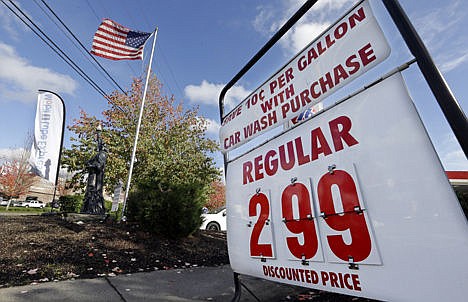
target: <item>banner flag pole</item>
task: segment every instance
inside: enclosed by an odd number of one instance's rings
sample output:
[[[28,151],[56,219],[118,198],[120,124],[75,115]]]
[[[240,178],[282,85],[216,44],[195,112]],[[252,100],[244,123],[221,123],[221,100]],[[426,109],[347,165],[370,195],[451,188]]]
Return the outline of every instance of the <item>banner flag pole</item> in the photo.
[[[64,135],[66,115],[66,111],[64,101],[57,93],[47,90],[39,89],[38,94],[37,108],[36,113],[34,135],[29,161],[35,174],[54,184],[54,189],[52,201],[55,200],[58,182]]]
[[[121,215],[122,219],[124,218],[124,214],[125,212],[127,199],[130,187],[133,169],[135,158],[137,145],[141,123],[142,118],[143,114],[145,100],[147,92],[148,85],[151,69],[154,51],[158,30],[157,26],[154,33],[154,38],[152,48],[147,74],[145,86],[142,100],[140,108],[139,117],[137,125],[135,137],[129,170],[127,183],[126,187]]]

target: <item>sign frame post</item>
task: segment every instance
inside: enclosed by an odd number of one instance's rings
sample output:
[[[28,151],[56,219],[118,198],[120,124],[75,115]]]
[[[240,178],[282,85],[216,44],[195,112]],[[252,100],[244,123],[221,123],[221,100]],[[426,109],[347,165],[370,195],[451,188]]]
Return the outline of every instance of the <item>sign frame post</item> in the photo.
[[[251,68],[272,48],[280,38],[289,31],[292,27],[318,0],[308,0],[270,39],[229,82],[222,90],[219,97],[220,120],[222,125],[224,118],[224,98],[228,90],[233,87],[236,82]],[[240,301],[241,295],[241,284],[238,273],[234,272],[235,293],[232,302]],[[224,168],[224,172],[226,175],[227,163],[227,153],[223,153]]]

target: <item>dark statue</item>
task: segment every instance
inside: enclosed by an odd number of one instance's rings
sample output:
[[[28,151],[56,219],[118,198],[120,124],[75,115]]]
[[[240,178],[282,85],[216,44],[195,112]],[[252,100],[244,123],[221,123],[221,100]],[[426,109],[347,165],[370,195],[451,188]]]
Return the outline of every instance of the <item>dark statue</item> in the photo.
[[[86,214],[105,215],[105,209],[103,193],[103,189],[104,173],[107,155],[107,151],[100,135],[101,129],[99,124],[97,131],[97,154],[92,157],[87,163],[88,179],[84,200],[83,206],[81,212]]]

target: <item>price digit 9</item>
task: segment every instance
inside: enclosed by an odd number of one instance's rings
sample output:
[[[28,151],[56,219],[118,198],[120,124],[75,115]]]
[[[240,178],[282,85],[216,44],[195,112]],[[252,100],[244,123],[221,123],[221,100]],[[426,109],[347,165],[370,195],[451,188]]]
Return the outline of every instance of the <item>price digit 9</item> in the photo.
[[[327,238],[330,248],[337,257],[348,262],[350,255],[356,263],[357,262],[364,260],[371,254],[371,239],[364,215],[358,211],[355,211],[355,207],[359,205],[359,200],[355,183],[351,175],[342,170],[335,170],[333,174],[328,173],[322,176],[319,181],[317,190],[320,208],[325,214],[327,225],[334,230],[341,232],[349,230],[352,239],[350,245],[345,242],[342,235],[328,235]],[[338,187],[341,198],[344,213],[337,213],[333,203],[332,188],[335,184]]]
[[[281,202],[283,215],[287,229],[292,233],[297,234],[303,234],[303,244],[300,243],[298,237],[287,237],[286,239],[287,245],[290,251],[295,257],[309,259],[315,255],[318,249],[318,240],[315,225],[312,219],[311,201],[309,196],[309,192],[306,186],[301,183],[296,183],[286,187],[282,195]],[[299,217],[294,219],[293,206],[293,197],[296,196],[299,212]]]

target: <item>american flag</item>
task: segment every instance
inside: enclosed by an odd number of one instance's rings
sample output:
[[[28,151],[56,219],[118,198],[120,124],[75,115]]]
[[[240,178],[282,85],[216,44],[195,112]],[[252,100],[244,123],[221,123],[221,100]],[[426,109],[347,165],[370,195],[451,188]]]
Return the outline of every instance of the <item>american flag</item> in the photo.
[[[109,19],[104,19],[94,36],[91,53],[98,56],[113,60],[125,60],[123,59],[136,60],[143,59],[143,50],[145,42],[151,35],[151,33],[136,31],[131,30]]]

